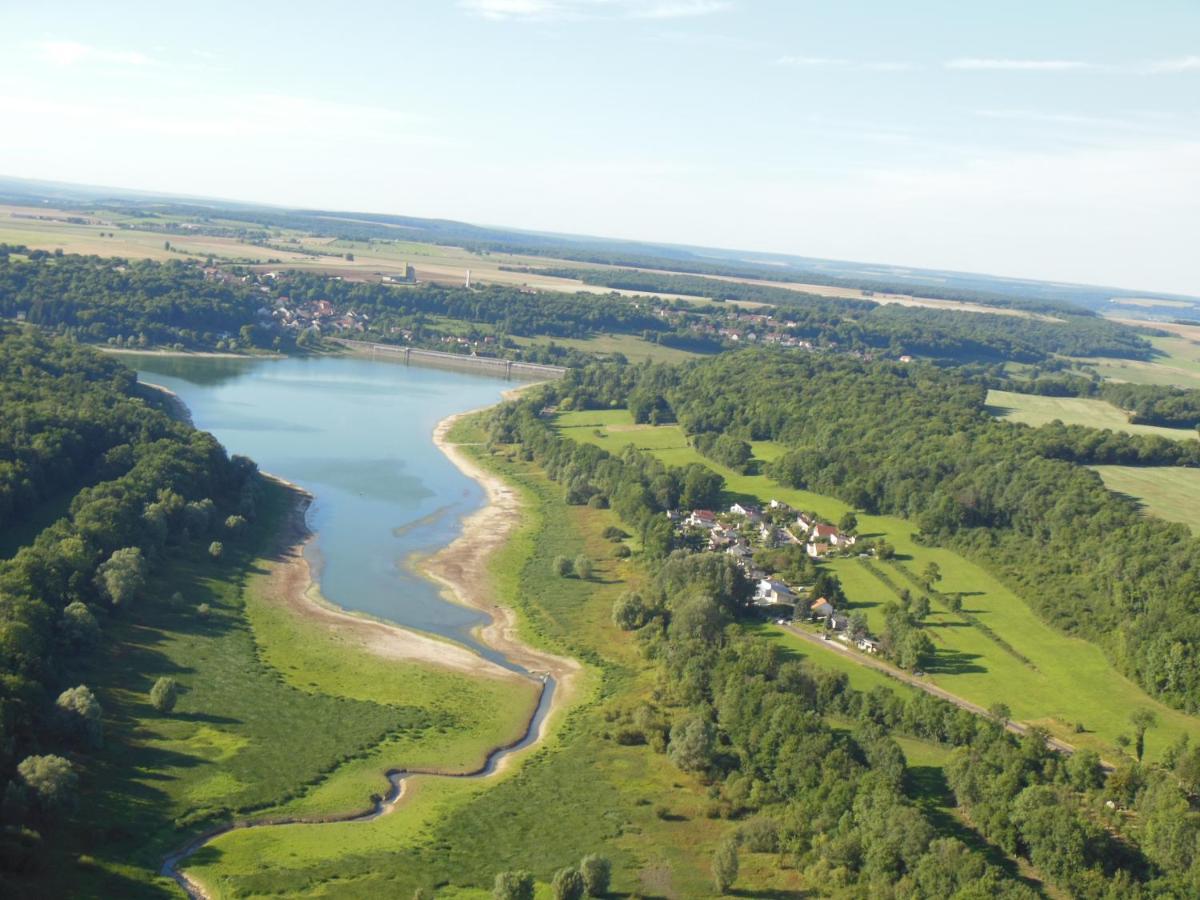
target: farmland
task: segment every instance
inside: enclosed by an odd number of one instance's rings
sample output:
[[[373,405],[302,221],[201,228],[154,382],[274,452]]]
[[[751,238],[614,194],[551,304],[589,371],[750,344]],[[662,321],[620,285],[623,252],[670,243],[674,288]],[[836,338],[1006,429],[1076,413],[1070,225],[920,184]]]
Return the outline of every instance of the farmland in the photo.
[[[1098,472],[1109,489],[1137,500],[1146,513],[1189,526],[1195,534],[1200,534],[1200,470],[1192,468],[1161,467],[1094,466],[1094,470]]]
[[[995,390],[989,390],[987,398],[988,409],[997,417],[1035,427],[1057,420],[1069,425],[1078,425],[1133,434],[1152,435],[1178,440],[1195,440],[1197,436],[1194,430],[1130,424],[1125,412],[1102,400],[1068,397],[1052,397]]]
[[[1105,378],[1138,384],[1171,385],[1186,388],[1200,388],[1200,330],[1194,327],[1165,325],[1159,327],[1174,328],[1173,336],[1149,338],[1159,354],[1151,361],[1098,358],[1083,360]]]
[[[950,550],[919,545],[914,539],[915,525],[901,518],[859,514],[859,534],[883,537],[897,549],[895,564],[874,564],[891,586],[853,558],[838,559],[829,564],[843,580],[851,608],[865,612],[872,627],[878,627],[883,604],[897,599],[896,590],[913,587],[911,582],[929,562],[936,562],[943,574],[942,593],[963,593],[964,611],[992,634],[937,606],[927,623],[937,649],[937,663],[926,667],[931,682],[985,708],[1002,701],[1011,708],[1015,719],[1044,726],[1055,736],[1075,746],[1092,747],[1111,759],[1120,756],[1116,738],[1127,732],[1130,712],[1143,707],[1155,709],[1161,724],[1147,753],[1152,757],[1182,733],[1200,739],[1200,721],[1158,703],[1114,669],[1097,645],[1061,634],[1040,620],[1012,590],[984,569]],[[626,410],[570,412],[557,417],[558,428],[566,436],[616,451],[629,442],[676,466],[699,461],[726,478],[726,502],[737,500],[762,503],[772,497],[835,522],[850,508],[839,500],[806,491],[781,487],[763,476],[737,473],[697,454],[677,426],[634,425]],[[771,443],[754,443],[755,455],[766,459],[781,449]]]

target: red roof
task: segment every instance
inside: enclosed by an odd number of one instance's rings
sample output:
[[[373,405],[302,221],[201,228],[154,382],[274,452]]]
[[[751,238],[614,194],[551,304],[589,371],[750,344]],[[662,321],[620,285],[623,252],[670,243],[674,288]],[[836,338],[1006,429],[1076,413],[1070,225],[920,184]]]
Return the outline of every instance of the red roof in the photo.
[[[813,535],[817,537],[827,537],[835,535],[839,533],[837,528],[833,525],[821,524],[816,524],[813,529]]]

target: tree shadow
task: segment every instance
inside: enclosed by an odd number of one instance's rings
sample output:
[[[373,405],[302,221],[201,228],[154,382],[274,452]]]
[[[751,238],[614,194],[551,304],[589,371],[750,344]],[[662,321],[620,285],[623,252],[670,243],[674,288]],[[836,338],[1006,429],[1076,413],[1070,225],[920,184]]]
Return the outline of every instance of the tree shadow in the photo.
[[[974,654],[938,648],[931,659],[927,661],[924,667],[925,671],[931,674],[948,674],[987,673],[987,668],[972,661],[982,658],[979,654]]]

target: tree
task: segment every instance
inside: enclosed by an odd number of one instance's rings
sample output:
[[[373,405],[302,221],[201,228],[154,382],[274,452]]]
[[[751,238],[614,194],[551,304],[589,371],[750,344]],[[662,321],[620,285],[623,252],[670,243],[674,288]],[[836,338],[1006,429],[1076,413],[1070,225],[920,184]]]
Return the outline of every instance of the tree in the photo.
[[[220,560],[223,554],[223,543],[219,541],[212,541],[208,548],[208,555],[214,560]]]
[[[922,620],[930,614],[931,610],[931,604],[928,595],[921,594],[913,603],[911,610],[913,616],[918,620]]]
[[[851,511],[847,511],[840,519],[838,525],[839,531],[846,533],[852,532],[857,528],[858,522],[856,515]]]
[[[554,574],[560,577],[567,577],[573,573],[574,569],[572,560],[564,556],[560,555],[555,557],[552,563],[552,570]]]
[[[84,603],[77,600],[67,605],[63,611],[60,620],[60,628],[64,639],[74,647],[87,647],[94,646],[100,639],[100,628],[94,616]]]
[[[585,883],[582,875],[577,868],[568,867],[558,871],[553,878],[551,887],[555,900],[582,900],[585,893]]]
[[[525,871],[509,871],[496,874],[492,895],[493,900],[533,900],[534,894],[534,880],[532,875]]]
[[[152,706],[160,713],[167,714],[172,711],[176,703],[178,695],[178,684],[174,678],[165,676],[157,679],[148,695]]]
[[[1136,759],[1140,762],[1143,758],[1145,733],[1149,729],[1157,725],[1157,716],[1152,710],[1144,708],[1134,709],[1130,716],[1130,721],[1134,728],[1134,746]]]
[[[736,881],[739,869],[738,851],[736,841],[729,837],[720,845],[713,857],[711,867],[714,883],[719,893],[724,894],[728,893]]]
[[[900,651],[900,665],[904,668],[915,670],[923,667],[927,659],[935,653],[936,648],[928,634],[919,628],[913,628],[903,639]]]
[[[601,897],[608,893],[611,880],[611,863],[607,858],[594,854],[589,854],[581,860],[579,868],[587,895],[591,897]]]
[[[991,705],[988,710],[989,717],[1003,728],[1006,727],[1011,720],[1011,711],[1008,705],[1002,702],[998,702]]]
[[[946,604],[947,608],[951,613],[958,614],[962,611],[962,599],[961,594],[951,594],[946,597]]]
[[[927,589],[933,590],[933,585],[942,580],[942,575],[939,567],[936,562],[931,561],[923,568],[921,577]]]
[[[47,815],[68,810],[75,805],[78,778],[70,762],[58,755],[27,756],[16,769],[22,782],[31,792],[39,809]]]
[[[246,520],[243,516],[234,514],[227,517],[224,524],[226,530],[235,536],[240,535],[244,529],[246,524]]]
[[[625,631],[631,631],[641,627],[645,624],[647,616],[647,610],[641,595],[635,592],[626,592],[614,603],[612,616],[615,625]]]
[[[711,767],[715,736],[714,728],[709,721],[697,715],[692,715],[671,728],[667,757],[679,768],[684,771],[695,772],[705,771]]]
[[[116,606],[128,605],[138,597],[145,585],[146,566],[140,547],[128,547],[114,551],[108,559],[97,568],[96,583],[102,594]]]
[[[577,577],[584,580],[589,580],[593,574],[593,563],[587,555],[580,554],[573,560],[573,569]]]
[[[60,727],[66,735],[81,742],[88,747],[94,748],[101,745],[103,733],[102,708],[91,690],[85,684],[62,691],[56,701],[56,712]]]

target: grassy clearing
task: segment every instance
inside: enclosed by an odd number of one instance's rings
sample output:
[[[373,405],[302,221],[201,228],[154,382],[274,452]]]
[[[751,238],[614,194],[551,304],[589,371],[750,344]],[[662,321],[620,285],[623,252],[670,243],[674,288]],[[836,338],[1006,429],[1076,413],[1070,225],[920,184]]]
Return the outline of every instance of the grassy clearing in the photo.
[[[1189,526],[1194,534],[1200,534],[1200,470],[1180,467],[1150,467],[1094,466],[1108,488],[1113,491],[1127,495],[1138,501],[1146,513]]]
[[[1092,366],[1104,377],[1138,384],[1171,385],[1188,388],[1200,388],[1200,343],[1189,336],[1195,332],[1185,335],[1149,338],[1159,354],[1152,361],[1124,360],[1105,358],[1093,358],[1082,361]]]
[[[927,625],[937,648],[936,662],[925,669],[931,682],[984,707],[1004,701],[1018,720],[1044,725],[1056,736],[1075,745],[1094,748],[1111,760],[1121,757],[1115,738],[1129,731],[1129,713],[1140,707],[1153,709],[1160,719],[1146,753],[1152,759],[1181,733],[1200,740],[1200,720],[1163,706],[1117,672],[1096,645],[1061,634],[1040,620],[1022,599],[986,570],[949,550],[924,546],[914,541],[915,524],[897,517],[858,514],[860,535],[883,536],[897,548],[896,566],[876,564],[896,587],[914,589],[910,581],[932,560],[944,574],[938,590],[947,593],[963,592],[964,610],[1013,649],[1009,650],[979,627],[936,607]],[[687,446],[685,436],[677,426],[635,426],[626,410],[568,413],[557,420],[563,434],[614,451],[631,442],[675,466],[699,461],[726,477],[726,501],[742,500],[761,503],[776,497],[798,509],[814,511],[827,520],[837,521],[850,507],[835,498],[780,486],[762,475],[744,475],[718,465]],[[844,583],[851,606],[863,609],[872,625],[879,628],[882,604],[895,599],[895,591],[851,557],[830,563]],[[763,459],[779,452],[778,444],[754,443],[755,454]],[[1077,722],[1086,730],[1076,732]]]
[[[988,410],[995,416],[1036,427],[1059,419],[1067,425],[1080,425],[1132,434],[1153,435],[1179,440],[1196,440],[1196,430],[1129,424],[1125,412],[1105,401],[1083,398],[1048,397],[995,390],[989,390],[987,397]]]
[[[613,859],[616,892],[709,897],[708,858],[732,824],[705,816],[708,800],[704,787],[645,746],[623,746],[611,739],[613,714],[634,708],[655,691],[655,673],[642,659],[634,641],[611,624],[611,604],[623,591],[637,587],[642,576],[637,564],[615,559],[601,531],[617,521],[611,511],[563,505],[562,490],[529,465],[473,447],[471,451],[521,493],[525,501],[524,526],[493,562],[500,596],[516,605],[527,640],[587,661],[585,684],[542,746],[520,757],[498,777],[485,780],[419,779],[411,799],[393,814],[374,822],[336,826],[302,826],[229,834],[201,854],[193,871],[222,896],[270,893],[349,897],[409,896],[417,886],[438,885],[438,897],[486,897],[495,871],[524,866],[537,874],[542,897],[552,873],[588,852],[600,852]],[[794,872],[780,869],[775,856],[746,854],[739,884],[757,894],[800,889]],[[563,579],[550,574],[553,557],[583,553],[598,561],[594,580]],[[452,432],[456,440],[473,443],[481,432],[467,419]]]
[[[632,362],[647,360],[665,363],[676,363],[695,358],[701,354],[685,350],[662,345],[630,334],[602,333],[587,339],[553,338],[540,337],[536,338],[515,337],[515,341],[522,346],[537,344],[546,344],[552,340],[555,344],[589,353],[606,354],[622,353]]]

